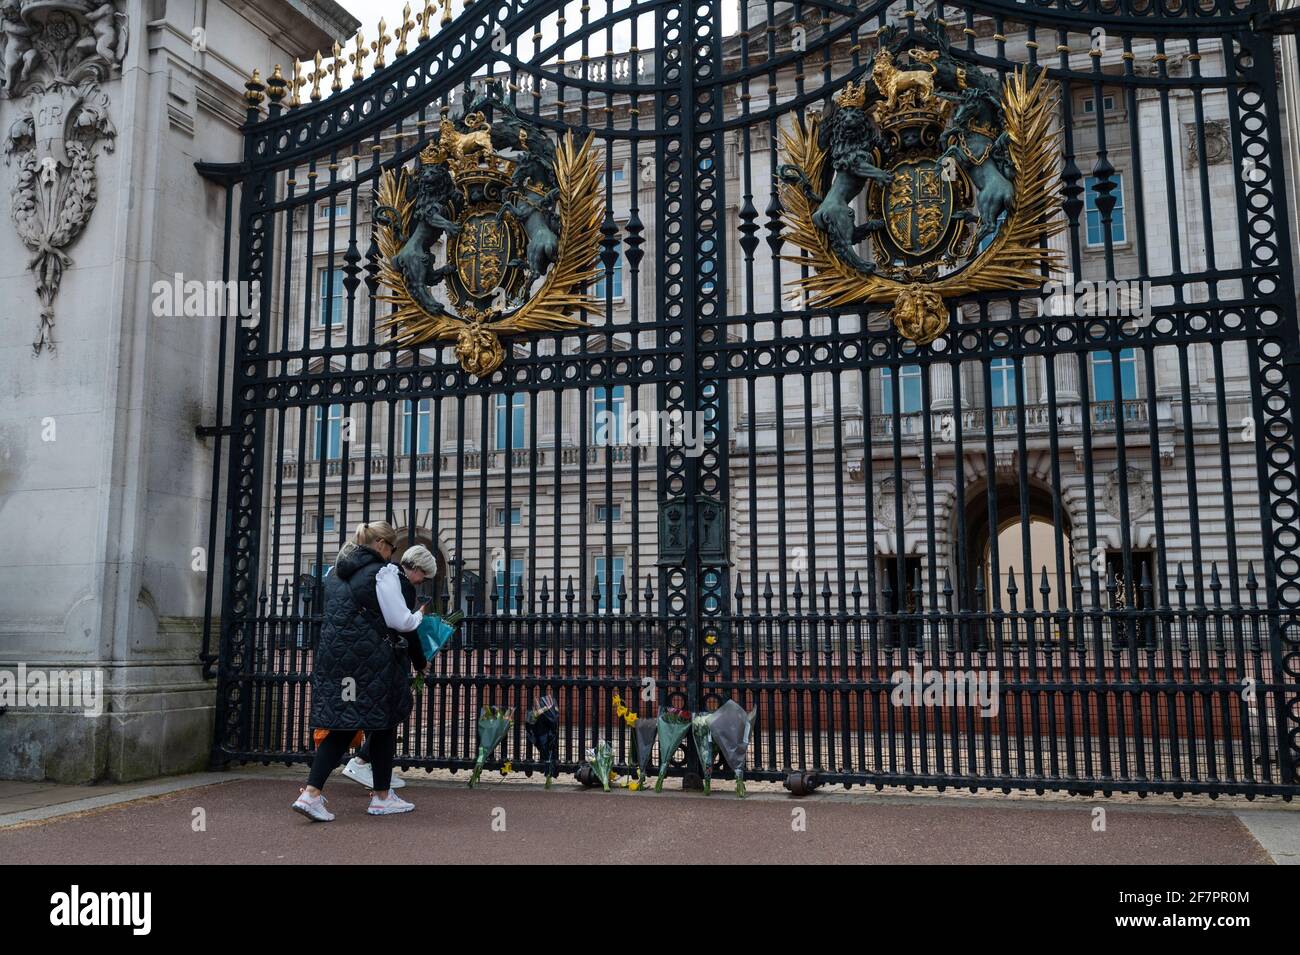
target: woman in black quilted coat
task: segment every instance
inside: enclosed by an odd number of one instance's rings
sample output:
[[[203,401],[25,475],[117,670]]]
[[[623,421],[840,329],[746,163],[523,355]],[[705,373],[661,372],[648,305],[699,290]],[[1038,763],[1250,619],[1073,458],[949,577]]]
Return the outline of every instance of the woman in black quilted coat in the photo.
[[[344,547],[324,584],[323,623],[312,672],[311,726],[330,731],[316,751],[308,782],[292,808],[316,821],[333,820],[321,791],[330,772],[336,767],[358,730],[366,731],[375,787],[368,814],[379,815],[407,812],[415,807],[392,792],[391,779],[397,727],[411,711],[413,701],[409,681],[409,664],[404,634],[417,629],[423,613],[407,609],[396,565],[390,563],[397,535],[388,523],[372,522],[359,526],[352,546]]]

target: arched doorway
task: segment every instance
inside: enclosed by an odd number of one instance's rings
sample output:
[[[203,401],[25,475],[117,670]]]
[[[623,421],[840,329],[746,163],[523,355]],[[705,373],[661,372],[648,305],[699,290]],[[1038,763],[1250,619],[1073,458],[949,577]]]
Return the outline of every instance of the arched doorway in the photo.
[[[1017,608],[1023,608],[1029,603],[1041,609],[1043,601],[1041,590],[1043,572],[1046,570],[1050,607],[1062,606],[1067,603],[1071,576],[1072,534],[1064,508],[1054,514],[1052,491],[1048,488],[1032,483],[1027,487],[1025,505],[1022,509],[1020,484],[1001,480],[994,489],[992,507],[987,483],[982,481],[968,492],[965,507],[965,577],[972,608],[1010,607],[1010,583],[1015,582]]]

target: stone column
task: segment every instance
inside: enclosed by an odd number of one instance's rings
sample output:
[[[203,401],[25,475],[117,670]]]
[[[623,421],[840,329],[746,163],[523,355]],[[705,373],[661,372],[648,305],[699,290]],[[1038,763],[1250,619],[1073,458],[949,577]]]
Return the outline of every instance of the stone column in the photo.
[[[168,290],[178,273],[183,282],[221,282],[226,191],[197,172],[196,161],[239,163],[245,82],[256,65],[266,78],[276,61],[286,66],[354,30],[358,23],[335,4],[316,0],[163,5],[142,0],[21,0],[5,14],[11,54],[22,27],[30,41],[22,70],[12,70],[0,95],[0,126],[9,132],[9,214],[0,223],[0,296],[8,311],[0,346],[0,374],[9,384],[5,415],[0,416],[0,534],[15,544],[0,559],[0,672],[57,675],[85,690],[78,706],[50,706],[27,694],[0,719],[0,778],[80,782],[135,779],[205,768],[212,748],[215,683],[204,679],[199,657],[206,585],[220,558],[207,553],[213,440],[195,429],[215,424],[220,316],[188,316]]]

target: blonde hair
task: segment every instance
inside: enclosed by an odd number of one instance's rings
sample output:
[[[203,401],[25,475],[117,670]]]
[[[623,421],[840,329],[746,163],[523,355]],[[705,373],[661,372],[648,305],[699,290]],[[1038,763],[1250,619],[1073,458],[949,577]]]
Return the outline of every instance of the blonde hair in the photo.
[[[433,555],[424,545],[416,544],[407,549],[403,554],[399,562],[405,568],[420,570],[430,577],[435,577],[437,573],[437,563]]]
[[[359,523],[353,541],[360,546],[373,547],[373,545],[381,541],[395,548],[397,537],[396,531],[389,523],[381,521]]]

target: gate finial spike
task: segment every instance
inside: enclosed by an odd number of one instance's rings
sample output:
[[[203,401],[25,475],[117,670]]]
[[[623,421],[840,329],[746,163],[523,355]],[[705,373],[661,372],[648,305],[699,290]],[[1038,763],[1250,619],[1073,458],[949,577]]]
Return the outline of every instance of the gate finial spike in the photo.
[[[410,4],[406,3],[403,8],[401,25],[394,34],[398,41],[398,45],[395,53],[396,57],[405,56],[408,50],[407,37],[416,25],[411,18],[411,11]]]
[[[358,30],[354,39],[355,47],[348,59],[354,66],[352,77],[353,82],[360,82],[364,77],[363,63],[366,58],[371,54],[365,42],[363,31]]]
[[[416,42],[423,42],[429,38],[431,34],[431,27],[432,11],[435,4],[434,0],[424,0],[424,8],[422,12],[416,16],[421,25],[421,29]]]
[[[300,91],[307,81],[302,72],[302,62],[295,57],[293,64],[293,75],[289,85],[290,94],[289,105],[291,108],[301,106],[301,98]]]
[[[332,75],[331,91],[335,93],[340,92],[343,86],[341,77],[345,62],[342,45],[336,40],[333,45],[331,50],[332,58],[329,71]]]
[[[376,53],[375,70],[381,70],[386,66],[385,49],[388,44],[392,42],[387,33],[386,22],[382,17],[378,25],[378,37],[371,45],[371,49]]]
[[[323,57],[319,50],[315,53],[314,60],[314,70],[308,77],[311,82],[312,86],[310,97],[313,102],[321,100],[320,86],[325,74],[321,69]]]

